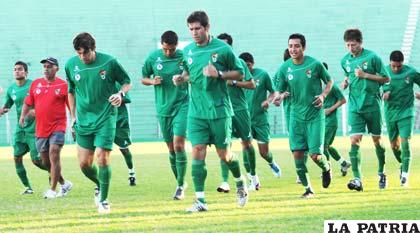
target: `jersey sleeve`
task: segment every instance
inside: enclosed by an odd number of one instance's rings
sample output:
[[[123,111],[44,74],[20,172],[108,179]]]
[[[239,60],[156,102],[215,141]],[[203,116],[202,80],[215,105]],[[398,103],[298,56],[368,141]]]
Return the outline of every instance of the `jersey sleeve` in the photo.
[[[75,85],[71,77],[71,73],[69,68],[67,64],[65,67],[65,70],[66,78],[68,85],[68,93],[70,93],[74,94],[75,90]]]
[[[274,82],[276,91],[283,92],[285,92],[288,88],[288,83],[286,82],[286,78],[280,67],[274,76],[273,81]]]
[[[142,68],[141,73],[142,71],[142,77],[145,78],[150,78],[153,74],[154,73],[153,68],[152,60],[150,54],[145,60],[143,65]]]
[[[390,76],[386,70],[384,65],[381,59],[376,55],[373,58],[373,65],[377,75],[378,75],[385,78],[386,77],[390,77]]]
[[[14,102],[14,101],[11,96],[9,89],[6,94],[4,100],[5,104],[4,102],[4,107],[6,108],[10,108],[9,109],[13,106]]]
[[[319,62],[317,64],[317,68],[319,72],[319,77],[325,84],[329,82],[330,81],[332,81],[332,79],[330,75],[324,66]]]
[[[113,60],[112,71],[113,77],[114,77],[116,82],[117,82],[121,85],[128,84],[132,83],[131,82],[130,78],[125,70],[121,65],[116,59]]]
[[[345,77],[349,77],[349,73],[347,71],[345,66],[344,65],[344,57],[341,62],[341,67],[343,71],[343,73]]]
[[[413,82],[417,84],[419,87],[420,85],[420,72],[419,72],[415,70],[414,71],[414,75]]]
[[[238,71],[242,74],[246,74],[244,73],[244,69],[240,61],[240,59],[235,56],[233,52],[229,47],[226,53],[226,65],[225,63],[227,69],[225,71],[233,70]]]
[[[333,85],[333,87],[331,91],[333,91],[333,93],[336,98],[336,99],[340,100],[345,99],[344,95],[341,89],[340,88],[339,89],[337,85]]]
[[[267,72],[265,72],[264,75],[265,84],[266,90],[267,90],[271,93],[273,93],[275,91],[273,87],[273,82],[271,78]]]
[[[24,103],[29,106],[33,106],[35,101],[34,98],[34,91],[35,83],[37,82],[33,81],[31,85],[26,97],[25,96]]]

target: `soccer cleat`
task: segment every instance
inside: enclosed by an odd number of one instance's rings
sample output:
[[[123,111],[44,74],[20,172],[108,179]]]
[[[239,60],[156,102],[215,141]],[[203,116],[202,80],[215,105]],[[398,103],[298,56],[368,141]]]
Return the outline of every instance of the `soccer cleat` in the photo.
[[[387,186],[387,179],[385,174],[383,173],[381,174],[379,174],[379,189],[385,189]]]
[[[347,175],[348,170],[351,166],[351,163],[347,161],[344,161],[341,165],[341,173],[343,177]]]
[[[230,189],[230,187],[228,183],[226,182],[222,182],[217,189],[218,192],[225,193],[229,193]]]
[[[324,172],[322,172],[322,184],[323,188],[328,188],[331,182],[332,177],[331,170],[331,166],[330,169],[328,171]]]
[[[50,189],[46,191],[43,196],[45,200],[46,199],[53,199],[57,197],[57,195],[56,191],[54,191]]]
[[[248,191],[246,186],[245,184],[237,188],[237,201],[239,206],[242,207],[247,203],[248,199]]]
[[[305,193],[302,194],[301,198],[306,199],[312,198],[314,197],[314,193],[312,189],[310,187],[305,190]]]
[[[100,202],[98,208],[98,213],[101,214],[109,214],[111,210],[110,207],[109,203],[105,200],[105,201]]]
[[[270,168],[271,168],[274,175],[274,176],[278,178],[281,177],[281,170],[277,163],[273,161],[270,165],[269,163]]]
[[[195,200],[191,208],[186,209],[186,212],[192,213],[197,212],[201,212],[208,211],[208,207],[206,203],[203,203],[198,200]]]
[[[401,187],[408,187],[408,178],[405,177],[401,177],[400,183]]]
[[[302,183],[298,175],[296,179],[296,184],[301,184]]]
[[[72,188],[73,186],[72,182],[71,182],[67,180],[66,180],[64,184],[62,185],[60,190],[58,194],[57,193],[57,197],[63,197],[67,195]]]
[[[256,174],[255,176],[251,176],[250,183],[248,187],[248,190],[253,191],[258,191],[260,187],[260,183],[259,178]]]
[[[187,188],[187,184],[185,182],[183,186],[177,186],[176,190],[173,197],[174,200],[180,200],[184,199],[185,195],[185,189]]]
[[[95,187],[94,192],[94,200],[95,206],[96,206],[98,207],[100,203],[100,192],[99,187]]]
[[[363,191],[363,187],[362,182],[358,179],[354,179],[350,180],[347,186],[350,190]]]
[[[28,187],[20,194],[23,195],[33,194],[34,192],[31,188]]]
[[[129,182],[129,186],[136,186],[136,177],[135,176],[131,176],[128,178]]]

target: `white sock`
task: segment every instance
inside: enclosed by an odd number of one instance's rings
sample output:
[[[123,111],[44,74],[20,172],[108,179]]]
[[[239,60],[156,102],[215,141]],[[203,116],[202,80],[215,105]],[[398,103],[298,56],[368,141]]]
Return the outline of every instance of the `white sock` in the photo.
[[[205,196],[204,191],[202,192],[195,192],[196,198],[198,199],[199,198],[203,198],[204,200]]]

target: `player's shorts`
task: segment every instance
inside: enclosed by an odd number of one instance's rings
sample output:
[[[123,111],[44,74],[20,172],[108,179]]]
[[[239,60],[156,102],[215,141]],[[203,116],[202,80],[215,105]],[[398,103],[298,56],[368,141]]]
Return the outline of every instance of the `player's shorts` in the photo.
[[[377,136],[381,135],[382,129],[382,119],[381,112],[379,111],[375,111],[373,112],[363,113],[351,112],[350,111],[348,120],[349,126],[349,134],[351,135],[364,134],[367,128],[368,132],[372,135]]]
[[[114,140],[116,131],[116,116],[110,116],[99,128],[91,132],[87,132],[84,129],[80,130],[80,126],[77,125],[77,121],[75,126],[76,136],[76,140],[77,144],[81,147],[89,150],[93,150],[97,147],[107,150],[112,150]],[[83,134],[80,132],[83,131]]]
[[[335,138],[338,127],[339,126],[335,125],[333,126],[326,126],[325,129],[325,136],[324,145],[326,146],[331,146]]]
[[[248,111],[249,110],[245,110],[241,111],[235,112],[235,114],[232,118],[232,136],[238,138],[239,138],[243,141],[249,141],[252,139],[251,134],[251,122],[250,115]]]
[[[57,145],[64,145],[65,136],[65,132],[55,131],[48,138],[38,137],[36,139],[36,147],[39,153],[48,152],[49,150],[50,145],[54,144]]]
[[[184,104],[183,104],[175,116],[167,117],[159,116],[158,119],[162,134],[165,142],[173,142],[173,137],[175,136],[186,137],[186,133],[188,114],[188,103]]]
[[[36,147],[36,139],[34,134],[25,134],[23,140],[21,141],[15,141],[13,144],[14,155],[15,157],[19,157],[24,155],[29,152],[30,154],[31,160],[40,160],[40,157],[38,151]]]
[[[320,117],[317,118],[309,121],[301,121],[290,119],[289,138],[289,142],[291,151],[307,151],[311,154],[323,154],[323,148],[325,133],[325,120]]]
[[[188,133],[192,146],[201,144],[208,145],[213,144],[219,149],[226,149],[231,143],[232,122],[232,118],[230,117],[215,119],[201,119],[189,117],[188,122]]]
[[[118,119],[116,126],[116,131],[114,140],[115,141],[113,142],[121,148],[127,148],[130,144],[131,146],[131,141],[130,132],[129,121],[128,117],[126,117]]]
[[[402,138],[410,138],[412,135],[412,133],[414,125],[414,117],[410,116],[399,120],[391,122],[387,122],[387,128],[388,134],[390,141],[393,141],[398,138],[399,135]]]
[[[260,144],[268,144],[270,140],[270,128],[268,123],[267,122],[261,123],[252,122],[251,124],[251,128],[252,138],[253,138]]]

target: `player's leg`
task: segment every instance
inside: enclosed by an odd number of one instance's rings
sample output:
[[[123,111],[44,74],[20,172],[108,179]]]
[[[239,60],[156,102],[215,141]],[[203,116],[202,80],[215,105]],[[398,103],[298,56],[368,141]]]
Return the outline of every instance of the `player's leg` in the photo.
[[[252,126],[255,131],[255,139],[257,142],[258,147],[260,155],[264,160],[266,160],[273,173],[275,177],[280,177],[281,175],[281,170],[279,166],[276,162],[273,157],[273,155],[269,149],[270,133],[268,124],[264,124],[260,125],[257,124]]]
[[[402,162],[401,159],[401,146],[399,137],[398,122],[399,121],[392,121],[394,122],[387,121],[386,123],[389,141],[390,141],[392,151],[397,161],[400,163]]]
[[[365,132],[366,124],[365,120],[359,113],[355,112],[349,112],[349,131],[351,144],[351,148],[349,154],[350,161],[352,166],[353,179],[349,181],[347,187],[351,190],[363,191],[362,180],[361,165],[361,161],[360,144],[362,140],[363,134]]]
[[[178,175],[177,176],[176,161],[176,154],[174,146],[173,137],[174,137],[173,132],[171,125],[172,125],[173,117],[158,117],[159,124],[162,132],[163,138],[167,146],[169,153],[169,160],[172,172],[174,175],[175,179],[177,179]]]
[[[21,194],[32,194],[33,190],[29,181],[26,170],[23,163],[23,157],[29,150],[29,149],[25,143],[21,142],[14,142],[13,146],[14,154],[14,161],[16,173],[18,176],[22,184],[24,185],[25,189]]]
[[[130,187],[131,186],[135,186],[136,184],[136,176],[134,167],[132,154],[130,150],[129,149],[130,144],[131,146],[130,131],[129,122],[128,117],[120,117],[117,122],[117,124],[115,136],[114,143],[119,146],[119,149],[123,156],[128,169],[128,173],[129,177],[128,178]]]
[[[382,117],[380,111],[369,113],[364,115],[367,123],[368,132],[372,135],[372,139],[375,147],[375,151],[377,156],[378,162],[379,189],[383,189],[386,188],[387,184],[387,178],[385,172],[385,148],[382,143],[381,137],[382,123]]]
[[[403,119],[398,122],[398,127],[400,132],[401,138],[402,159],[401,174],[400,181],[401,186],[405,187],[408,186],[409,170],[410,169],[411,155],[410,141],[414,124],[414,117],[410,117]]]
[[[53,132],[49,139],[49,155],[51,167],[50,168],[52,182],[54,179],[58,181],[56,182],[61,184],[61,188],[58,194],[58,197],[62,197],[66,196],[71,189],[72,189],[73,185],[70,181],[64,179],[61,172],[61,163],[60,156],[62,148],[64,144],[65,137],[65,133],[63,132]],[[51,190],[55,190],[52,187]],[[53,182],[50,183],[53,185]]]
[[[187,166],[187,157],[185,149],[185,141],[187,124],[188,112],[188,105],[183,105],[174,118],[171,126],[171,130],[174,136],[173,137],[175,156],[175,161],[177,177],[177,187],[174,196],[174,200],[179,200],[184,198],[184,193],[186,186],[185,181],[185,177]]]
[[[34,135],[25,135],[25,140],[28,147],[31,158],[33,164],[39,168],[46,171],[50,171],[49,170],[42,162],[42,160],[36,148],[36,139]]]
[[[295,164],[296,172],[298,176],[301,183],[305,189],[305,191],[302,195],[301,197],[304,198],[312,198],[314,195],[314,193],[310,183],[310,181],[306,164],[305,159],[305,157],[309,157],[305,154],[303,150],[295,150],[294,152],[293,150],[293,155]],[[297,144],[293,144],[293,146],[297,146]]]
[[[77,144],[78,144],[77,148],[79,164],[81,170],[86,177],[90,180],[95,183],[97,190],[99,190],[98,168],[96,164],[93,163],[94,159],[94,153],[95,149],[94,142],[94,135],[83,135],[77,134],[76,136]]]

